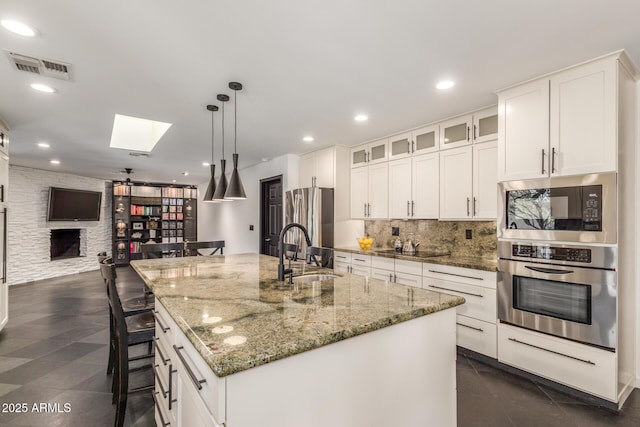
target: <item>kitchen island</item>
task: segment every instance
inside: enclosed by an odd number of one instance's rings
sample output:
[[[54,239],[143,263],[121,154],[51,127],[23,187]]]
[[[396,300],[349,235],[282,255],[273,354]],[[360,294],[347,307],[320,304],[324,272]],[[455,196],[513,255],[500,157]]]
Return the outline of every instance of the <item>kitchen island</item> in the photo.
[[[452,426],[456,424],[455,365],[455,310],[448,310],[465,302],[463,298],[347,274],[328,280],[291,283],[277,281],[277,258],[256,254],[177,258],[135,261],[131,264],[155,295],[157,304],[156,399],[156,417],[159,425],[224,425],[228,427],[259,426],[370,426],[379,425],[422,426],[427,425]],[[294,263],[294,275],[332,271]]]

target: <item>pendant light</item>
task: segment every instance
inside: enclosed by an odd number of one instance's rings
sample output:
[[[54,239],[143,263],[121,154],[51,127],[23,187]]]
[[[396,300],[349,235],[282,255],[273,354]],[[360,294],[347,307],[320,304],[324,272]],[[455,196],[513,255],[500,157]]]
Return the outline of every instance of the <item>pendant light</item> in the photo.
[[[238,172],[237,136],[237,92],[243,88],[242,84],[238,82],[230,82],[228,87],[234,91],[234,148],[233,161],[234,167],[224,198],[231,200],[239,200],[246,199],[246,194]]]
[[[226,168],[226,161],[224,153],[224,129],[225,131],[224,122],[224,118],[225,102],[229,101],[229,96],[224,94],[218,94],[217,97],[218,101],[222,102],[222,148],[221,171],[221,176],[216,189],[213,196],[213,201],[217,202],[224,201],[224,196],[227,189],[227,179],[225,170]]]
[[[217,202],[213,200],[213,196],[216,188],[215,175],[214,150],[214,112],[219,110],[218,106],[213,105],[207,105],[207,110],[211,112],[212,122],[211,120],[212,128],[212,153],[210,166],[211,176],[203,201],[208,203]]]

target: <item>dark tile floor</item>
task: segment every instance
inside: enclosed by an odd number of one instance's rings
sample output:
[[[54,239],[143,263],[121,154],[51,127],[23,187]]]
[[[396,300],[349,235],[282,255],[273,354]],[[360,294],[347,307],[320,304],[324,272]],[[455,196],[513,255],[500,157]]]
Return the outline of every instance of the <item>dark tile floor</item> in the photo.
[[[9,291],[9,322],[0,334],[0,426],[113,426],[116,407],[111,404],[111,377],[106,375],[109,330],[106,292],[99,272],[95,271],[11,287]],[[125,426],[155,426],[152,400],[150,392],[131,395],[128,400]],[[123,295],[142,292],[141,284],[133,271],[128,269],[118,269],[119,281],[128,287],[123,290]],[[153,377],[150,370],[137,372],[132,379],[132,387],[152,383]],[[26,413],[17,411],[22,404],[27,404]],[[53,404],[38,411],[41,403]],[[65,404],[71,407],[65,412]]]
[[[112,426],[116,408],[111,404],[110,379],[105,373],[108,354],[108,317],[106,297],[100,274],[96,271],[10,287],[10,321],[0,335],[0,425],[15,426]],[[535,382],[521,378],[459,354],[457,363],[458,399],[458,426],[543,426],[547,427],[640,426],[640,390],[636,390],[629,399],[622,414],[615,414],[607,410],[587,405]],[[153,418],[153,401],[148,393],[129,396],[126,425],[139,427],[156,425]],[[126,287],[125,293],[141,293],[140,283],[133,270],[118,268],[119,282]],[[141,371],[133,386],[152,382],[149,371]],[[59,404],[49,408],[48,412],[35,412],[34,403]],[[27,403],[27,413],[17,413],[15,404]],[[64,412],[66,403],[70,404],[70,411]]]

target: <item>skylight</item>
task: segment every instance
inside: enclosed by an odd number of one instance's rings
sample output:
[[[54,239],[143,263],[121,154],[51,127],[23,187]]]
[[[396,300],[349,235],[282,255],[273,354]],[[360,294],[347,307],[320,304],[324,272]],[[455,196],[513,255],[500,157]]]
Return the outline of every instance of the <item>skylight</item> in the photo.
[[[115,114],[110,144],[110,148],[116,148],[146,152],[151,152],[160,139],[172,124],[117,114]]]

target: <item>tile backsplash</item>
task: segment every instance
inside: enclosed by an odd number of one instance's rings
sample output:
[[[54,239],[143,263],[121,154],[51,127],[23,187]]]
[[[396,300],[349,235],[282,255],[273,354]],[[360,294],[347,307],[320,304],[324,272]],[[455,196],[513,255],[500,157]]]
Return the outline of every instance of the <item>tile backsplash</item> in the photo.
[[[399,227],[401,242],[405,241],[410,233],[414,233],[415,241],[420,243],[418,250],[429,250],[446,251],[456,256],[467,256],[495,258],[497,254],[497,230],[495,221],[449,221],[427,220],[370,220],[365,222],[364,228],[366,234],[374,239],[373,248],[392,248],[397,236],[392,236],[392,227]],[[466,239],[466,230],[471,230],[471,239]]]

